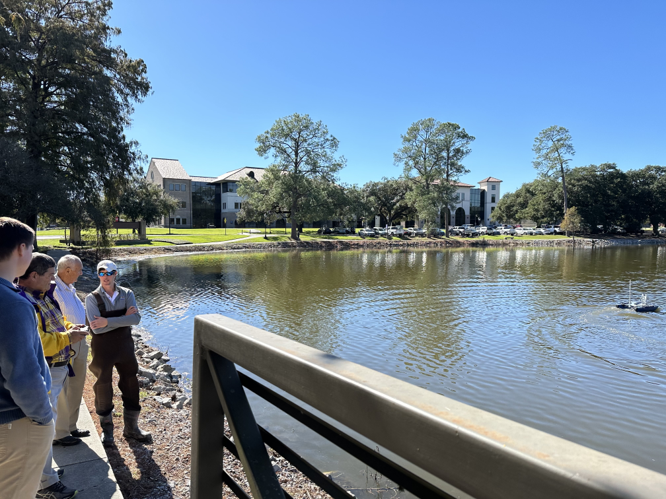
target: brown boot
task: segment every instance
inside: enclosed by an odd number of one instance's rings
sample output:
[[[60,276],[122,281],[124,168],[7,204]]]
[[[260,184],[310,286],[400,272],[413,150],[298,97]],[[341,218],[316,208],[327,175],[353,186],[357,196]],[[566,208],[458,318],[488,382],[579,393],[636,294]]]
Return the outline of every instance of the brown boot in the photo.
[[[131,438],[141,442],[148,443],[152,442],[152,437],[150,433],[142,430],[138,427],[138,418],[141,411],[132,411],[125,409],[124,412],[124,427],[123,436],[126,438]]]
[[[114,445],[114,438],[113,431],[114,427],[113,422],[113,414],[112,412],[106,416],[99,416],[101,426],[102,430],[101,440],[104,446],[110,446]]]

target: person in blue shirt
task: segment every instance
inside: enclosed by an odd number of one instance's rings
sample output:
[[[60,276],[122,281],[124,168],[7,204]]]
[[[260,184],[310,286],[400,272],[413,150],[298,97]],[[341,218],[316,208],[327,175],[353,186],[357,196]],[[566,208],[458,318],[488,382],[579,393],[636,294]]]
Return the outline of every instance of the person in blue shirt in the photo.
[[[34,498],[40,485],[41,475],[54,438],[53,416],[48,394],[51,387],[51,377],[37,329],[36,314],[31,304],[21,296],[12,281],[24,274],[31,262],[35,234],[32,229],[19,221],[6,217],[0,217],[0,495],[3,499]]]

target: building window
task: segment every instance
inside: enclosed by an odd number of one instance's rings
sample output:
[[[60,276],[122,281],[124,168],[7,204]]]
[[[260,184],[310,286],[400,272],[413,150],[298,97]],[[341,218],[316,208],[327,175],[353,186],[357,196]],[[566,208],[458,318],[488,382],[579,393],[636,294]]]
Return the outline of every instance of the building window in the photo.
[[[184,226],[187,222],[186,223],[186,218],[184,218],[182,219],[182,223]]]
[[[151,171],[151,181],[154,181],[154,173],[155,172]]]
[[[180,191],[180,184],[175,184],[175,191]]]
[[[174,190],[174,184],[170,183],[169,186],[169,190],[172,191]]]
[[[492,191],[496,190],[496,185],[493,184],[491,187],[491,190],[494,190]]]
[[[227,203],[225,201],[223,204],[223,209],[227,209],[226,208]]]
[[[494,194],[492,195],[491,196],[491,203],[495,203],[496,202],[496,198]]]
[[[491,207],[491,214],[495,209],[495,207]]]
[[[180,225],[181,220],[180,217],[176,217],[176,225]]]
[[[181,208],[186,208],[186,201],[181,201]]]
[[[184,191],[186,191],[186,184],[182,184],[181,186],[181,190]]]
[[[234,209],[239,209],[239,203],[234,203]]]
[[[465,193],[460,193],[460,201],[463,202],[465,201]]]
[[[170,225],[174,225],[175,223],[175,219],[173,218],[169,218],[169,223]]]

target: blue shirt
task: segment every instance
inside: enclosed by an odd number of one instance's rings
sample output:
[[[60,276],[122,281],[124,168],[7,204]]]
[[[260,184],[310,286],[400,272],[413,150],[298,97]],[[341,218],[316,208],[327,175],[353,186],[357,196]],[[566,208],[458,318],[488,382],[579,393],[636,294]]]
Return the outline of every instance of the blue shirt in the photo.
[[[6,424],[19,419],[27,417],[38,423],[47,424],[53,417],[48,395],[51,388],[51,378],[49,369],[44,356],[41,342],[37,329],[36,314],[32,305],[18,294],[19,290],[7,280],[0,278],[0,424]]]

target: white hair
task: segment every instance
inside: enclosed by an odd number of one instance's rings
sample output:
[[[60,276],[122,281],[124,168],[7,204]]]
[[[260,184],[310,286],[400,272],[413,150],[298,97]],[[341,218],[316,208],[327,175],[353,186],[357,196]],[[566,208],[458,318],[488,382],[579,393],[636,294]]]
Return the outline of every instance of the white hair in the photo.
[[[57,265],[57,271],[60,272],[65,270],[69,268],[74,268],[76,264],[82,265],[80,258],[74,255],[69,254],[63,256],[58,260]]]

